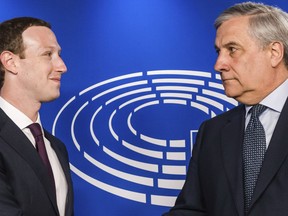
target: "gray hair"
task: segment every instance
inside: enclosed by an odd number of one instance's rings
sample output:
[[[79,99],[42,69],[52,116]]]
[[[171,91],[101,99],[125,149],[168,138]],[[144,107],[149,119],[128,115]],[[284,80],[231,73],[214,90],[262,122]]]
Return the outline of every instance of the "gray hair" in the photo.
[[[274,6],[264,5],[263,3],[247,2],[236,4],[235,5],[227,9],[219,15],[214,24],[216,30],[221,26],[223,22],[227,21],[232,18],[242,16],[250,16],[249,21],[249,34],[257,40],[263,48],[267,47],[270,43],[275,41],[283,43],[284,48],[284,60],[286,68],[288,68],[288,14],[280,8]]]

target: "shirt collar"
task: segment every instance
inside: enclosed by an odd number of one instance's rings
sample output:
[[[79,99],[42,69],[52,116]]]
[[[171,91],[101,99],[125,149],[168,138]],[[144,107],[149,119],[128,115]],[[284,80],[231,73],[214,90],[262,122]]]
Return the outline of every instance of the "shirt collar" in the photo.
[[[275,111],[280,113],[281,112],[283,108],[285,103],[288,96],[288,79],[285,81],[278,87],[261,101],[260,104],[264,105],[269,108]],[[246,116],[248,112],[252,106],[246,106]]]
[[[29,125],[33,123],[31,119],[25,115],[25,114],[8,102],[3,98],[0,95],[0,107],[8,116],[18,127],[22,130],[28,126]],[[41,126],[40,116],[38,112],[38,116],[36,122],[40,124]]]

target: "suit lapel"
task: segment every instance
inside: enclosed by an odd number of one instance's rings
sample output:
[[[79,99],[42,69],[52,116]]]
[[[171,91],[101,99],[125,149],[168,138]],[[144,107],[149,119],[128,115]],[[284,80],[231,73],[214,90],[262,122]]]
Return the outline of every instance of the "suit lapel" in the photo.
[[[222,138],[221,144],[223,157],[223,162],[226,172],[230,187],[233,194],[234,201],[239,215],[244,216],[244,210],[243,187],[242,166],[242,147],[244,130],[245,116],[245,110],[244,106],[239,106],[231,116],[231,118],[228,118],[227,123],[223,128],[221,136]]]
[[[57,156],[60,163],[65,176],[68,187],[67,199],[66,204],[66,215],[72,215],[72,212],[68,212],[72,210],[73,202],[73,193],[72,189],[73,187],[70,173],[69,162],[66,160],[68,160],[68,156],[69,155],[65,156],[66,152],[61,151],[59,147],[64,144],[58,142],[60,141],[54,137],[49,133],[46,130],[45,132],[45,137],[50,141],[51,145]]]
[[[57,207],[55,194],[53,193],[53,189],[48,176],[48,172],[45,172],[45,168],[46,169],[37,152],[26,136],[3,111],[4,110],[0,109],[0,137],[18,153],[29,165],[34,171],[40,182],[42,183],[55,210],[58,214],[58,209]]]
[[[251,207],[260,196],[268,185],[279,169],[286,158],[288,154],[288,135],[287,131],[288,119],[288,104],[287,100],[280,115],[279,119],[277,123],[272,137],[268,148],[266,152],[262,167],[261,172],[258,178],[257,184],[252,198]]]

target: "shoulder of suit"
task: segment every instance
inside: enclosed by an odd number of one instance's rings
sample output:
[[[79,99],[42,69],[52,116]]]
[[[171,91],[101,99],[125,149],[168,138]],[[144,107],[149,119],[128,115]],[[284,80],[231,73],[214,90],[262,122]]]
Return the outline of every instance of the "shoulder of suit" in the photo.
[[[239,105],[233,108],[232,109],[222,113],[208,120],[209,121],[213,121],[226,120],[232,118],[237,115],[240,115],[245,114],[245,106],[242,104]]]

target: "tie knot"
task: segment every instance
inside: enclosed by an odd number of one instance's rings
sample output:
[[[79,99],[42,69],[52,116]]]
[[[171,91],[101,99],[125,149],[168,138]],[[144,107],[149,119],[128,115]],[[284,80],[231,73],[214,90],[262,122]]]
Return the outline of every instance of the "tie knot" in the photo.
[[[265,109],[267,109],[267,107],[263,105],[260,104],[256,104],[258,105],[255,105],[251,108],[249,112],[250,112],[252,116],[259,117],[262,112],[264,112]]]
[[[42,136],[42,132],[40,124],[36,123],[32,123],[32,124],[28,126],[28,127],[35,138],[39,136]]]

